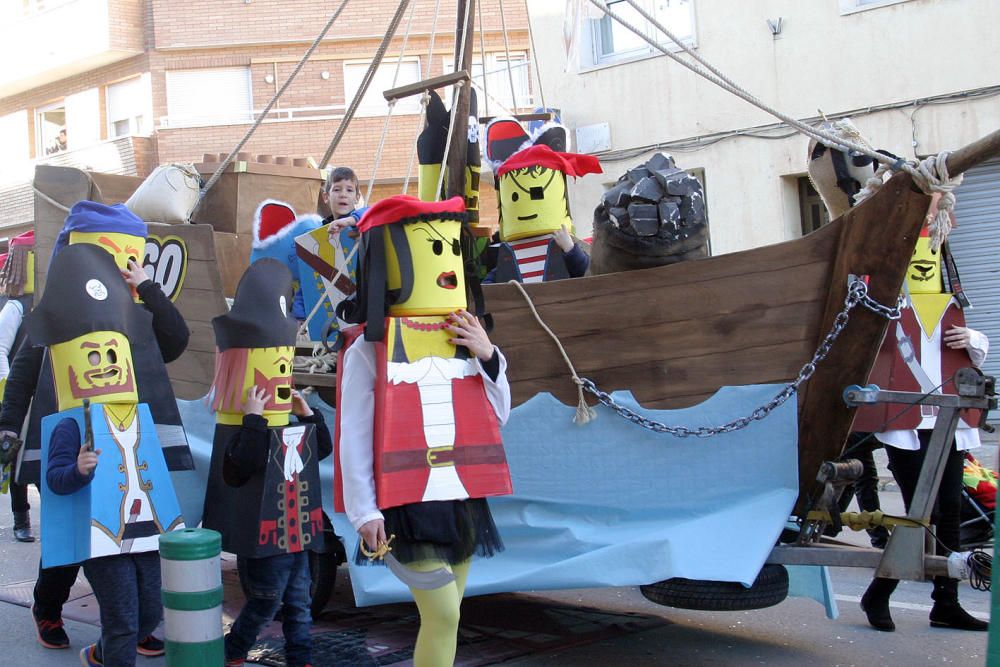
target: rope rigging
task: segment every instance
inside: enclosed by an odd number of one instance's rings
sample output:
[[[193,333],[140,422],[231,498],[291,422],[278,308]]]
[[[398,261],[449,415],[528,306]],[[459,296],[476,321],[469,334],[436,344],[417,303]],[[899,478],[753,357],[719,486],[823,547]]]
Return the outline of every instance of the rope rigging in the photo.
[[[935,230],[934,243],[937,247],[945,239],[950,228],[950,218],[948,211],[955,205],[952,190],[961,183],[962,176],[949,180],[945,163],[946,153],[941,156],[933,156],[921,162],[889,157],[842,135],[806,124],[767,104],[737,84],[703,58],[634,0],[624,0],[627,4],[695,61],[697,65],[684,59],[610,9],[607,3],[602,0],[588,0],[591,4],[657,50],[693,72],[782,121],[805,135],[818,141],[829,148],[866,155],[882,165],[879,170],[883,176],[889,170],[906,172],[925,193],[941,192],[944,196],[940,198],[934,225]],[[869,180],[873,192],[877,187],[874,177]]]

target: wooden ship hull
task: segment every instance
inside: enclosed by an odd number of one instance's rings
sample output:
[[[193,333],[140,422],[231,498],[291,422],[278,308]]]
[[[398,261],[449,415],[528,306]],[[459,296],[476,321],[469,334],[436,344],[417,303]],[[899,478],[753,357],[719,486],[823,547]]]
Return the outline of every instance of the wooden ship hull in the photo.
[[[539,313],[558,337],[580,377],[590,378],[605,393],[628,388],[644,408],[673,409],[697,405],[724,386],[790,382],[795,379],[830,329],[844,304],[850,274],[867,276],[870,296],[881,304],[894,305],[902,288],[906,269],[931,200],[914,189],[909,175],[899,174],[874,197],[821,230],[797,240],[721,256],[637,271],[523,285]],[[841,397],[845,386],[866,382],[887,326],[887,319],[859,305],[828,355],[798,392],[800,512],[816,490],[815,478],[821,462],[840,456],[854,416]],[[554,342],[536,322],[523,295],[512,285],[485,285],[486,306],[496,322],[491,337],[509,358],[508,374],[515,406],[544,391],[571,405],[577,402],[576,386]]]

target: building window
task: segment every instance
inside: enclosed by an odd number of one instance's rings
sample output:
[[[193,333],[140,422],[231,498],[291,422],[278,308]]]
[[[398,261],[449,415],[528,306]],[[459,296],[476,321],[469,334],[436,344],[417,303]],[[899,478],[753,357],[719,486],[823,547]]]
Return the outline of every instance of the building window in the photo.
[[[824,203],[808,177],[799,177],[798,183],[801,223],[802,234],[806,235],[817,230],[830,222],[829,214]]]
[[[66,126],[66,108],[63,101],[37,109],[35,113],[36,141],[36,155],[41,156],[53,155],[68,149]]]
[[[110,138],[134,135],[147,136],[151,133],[150,120],[151,93],[148,74],[110,85],[107,89],[107,104],[108,134]]]
[[[581,54],[589,50],[590,60],[581,64],[585,66],[596,66],[627,61],[645,57],[659,53],[642,38],[607,15],[591,20],[590,31],[583,31],[585,35],[589,32],[590,49],[581,48]],[[694,6],[694,0],[637,0],[639,4],[661,24],[667,28],[688,46],[696,46]],[[647,21],[625,0],[613,0],[608,3],[609,9],[629,23],[644,30],[645,35],[672,50],[680,50],[676,44]]]
[[[909,0],[839,0],[840,12],[842,15],[849,14],[908,1]]]
[[[526,52],[510,52],[510,63],[508,68],[507,52],[487,53],[485,69],[482,58],[477,54],[473,59],[472,70],[473,84],[477,92],[479,114],[498,115],[513,113],[516,109],[533,108],[533,100],[530,87],[530,60]],[[443,72],[448,73],[454,72],[454,58],[446,57],[443,61]],[[444,92],[443,99],[450,109],[452,88],[448,87]],[[513,80],[513,98],[512,93],[511,80]]]
[[[382,93],[390,89],[421,81],[420,61],[416,58],[404,58],[401,63],[396,59],[386,61],[378,67],[370,84],[356,112],[358,116],[382,116],[388,112],[388,103]],[[344,61],[344,84],[345,106],[349,106],[353,100],[370,65],[370,61]],[[415,95],[398,100],[393,114],[419,114],[421,110],[420,95]]]
[[[168,117],[160,122],[162,126],[172,128],[198,126],[235,124],[252,122],[254,117],[250,72],[249,66],[228,68],[166,71],[166,84]]]

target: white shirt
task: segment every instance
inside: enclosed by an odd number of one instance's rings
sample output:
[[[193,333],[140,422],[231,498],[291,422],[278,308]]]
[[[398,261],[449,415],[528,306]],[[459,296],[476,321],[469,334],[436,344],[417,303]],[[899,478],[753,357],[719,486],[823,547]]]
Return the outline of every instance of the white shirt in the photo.
[[[23,320],[23,306],[18,300],[10,299],[0,311],[0,381],[8,376],[10,371],[8,359],[18,331]]]
[[[344,354],[343,375],[339,399],[340,424],[339,461],[343,486],[343,497],[347,515],[354,528],[358,529],[370,521],[384,518],[377,505],[374,478],[373,430],[374,426],[374,387],[376,375],[376,352],[373,344],[360,338]],[[477,359],[475,365],[483,380],[487,396],[501,426],[507,421],[510,411],[510,388],[506,375],[507,362],[503,354],[496,348],[500,365],[496,382],[491,379]]]
[[[941,352],[943,348],[942,335],[943,325],[939,322],[931,336],[920,335],[920,364],[930,380],[937,386],[942,382],[941,371]],[[875,435],[883,444],[902,449],[914,451],[921,449],[916,428],[884,431]],[[967,349],[971,362],[978,369],[988,356],[989,340],[983,333],[969,328],[970,343]],[[956,448],[961,451],[977,448],[980,444],[979,428],[960,420],[955,435]],[[918,429],[933,429],[937,416],[926,416],[919,425]],[[895,324],[891,323],[886,337],[895,337],[893,329]],[[918,317],[918,324],[923,328]]]

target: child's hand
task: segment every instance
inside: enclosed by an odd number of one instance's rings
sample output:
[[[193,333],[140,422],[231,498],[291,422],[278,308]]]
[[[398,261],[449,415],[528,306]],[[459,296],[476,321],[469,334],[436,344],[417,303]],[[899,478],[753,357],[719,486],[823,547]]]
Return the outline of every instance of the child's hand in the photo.
[[[127,268],[121,271],[122,275],[126,282],[131,288],[135,289],[144,282],[150,278],[142,266],[138,264],[135,260],[129,258]]]
[[[271,398],[264,388],[258,389],[255,384],[248,392],[247,398],[244,404],[244,415],[262,415],[265,406]]]
[[[77,470],[83,477],[88,477],[96,467],[98,463],[98,458],[102,450],[88,450],[81,447],[77,460]]]
[[[477,318],[463,309],[448,315],[450,323],[447,329],[456,336],[450,339],[451,344],[464,346],[481,361],[486,362],[491,358],[494,352],[494,348],[485,330]]]
[[[353,216],[348,215],[334,220],[329,224],[328,233],[331,238],[339,234],[343,230],[356,224],[356,221]]]
[[[561,228],[553,233],[553,237],[557,244],[564,253],[570,252],[574,248],[575,243],[572,237],[569,233],[565,225],[561,225]]]
[[[292,407],[291,409],[293,414],[300,417],[308,417],[313,415],[313,411],[302,396],[300,392],[296,390],[292,390],[291,395],[292,403]]]

